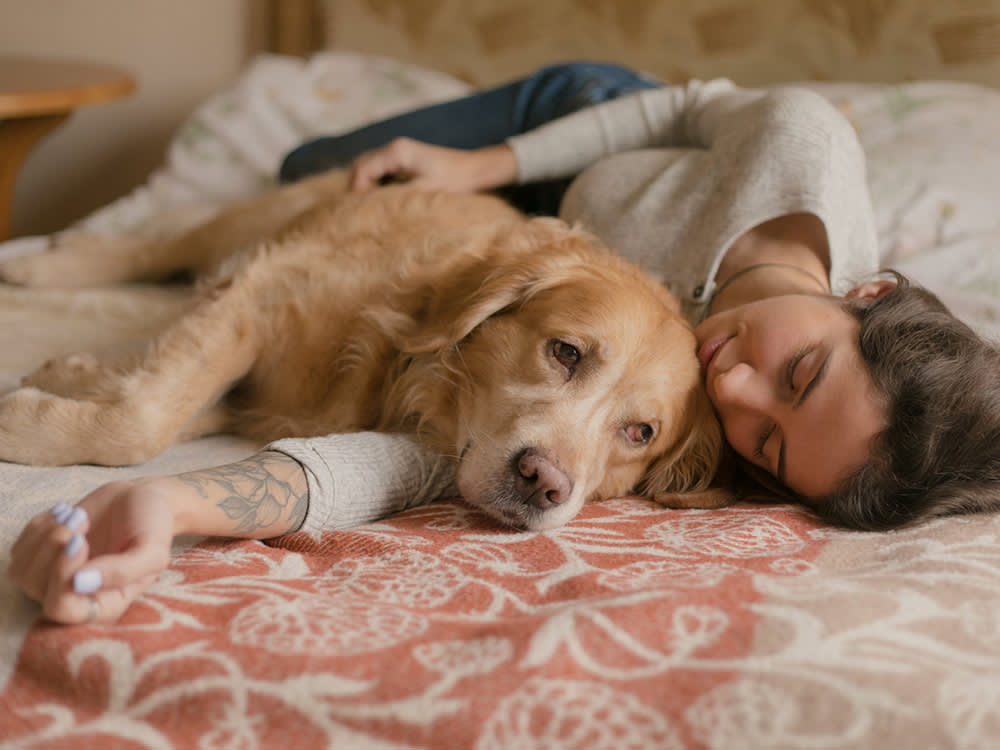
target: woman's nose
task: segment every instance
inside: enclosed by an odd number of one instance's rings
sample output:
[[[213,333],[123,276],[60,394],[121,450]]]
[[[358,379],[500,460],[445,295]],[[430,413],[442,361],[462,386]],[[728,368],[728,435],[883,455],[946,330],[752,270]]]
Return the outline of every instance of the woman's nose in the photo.
[[[765,411],[769,405],[771,397],[764,380],[756,370],[747,363],[738,363],[729,369],[718,374],[715,379],[714,388],[718,407],[728,407],[754,411]]]

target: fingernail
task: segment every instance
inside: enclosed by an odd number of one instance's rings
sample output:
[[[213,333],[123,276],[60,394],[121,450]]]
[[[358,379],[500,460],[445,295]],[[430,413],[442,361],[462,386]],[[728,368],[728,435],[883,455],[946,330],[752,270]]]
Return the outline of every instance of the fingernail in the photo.
[[[82,508],[78,507],[74,507],[66,520],[65,520],[64,525],[71,530],[75,530],[81,526],[87,517],[86,511]]]
[[[74,534],[66,544],[64,548],[64,552],[66,556],[71,557],[75,555],[80,549],[83,543],[83,537],[79,534]]]
[[[72,507],[65,503],[59,503],[51,508],[50,514],[59,524],[64,524],[67,517],[72,513]]]
[[[100,570],[92,568],[87,568],[77,572],[73,578],[73,588],[76,593],[81,594],[92,594],[98,591],[101,587],[103,580]]]

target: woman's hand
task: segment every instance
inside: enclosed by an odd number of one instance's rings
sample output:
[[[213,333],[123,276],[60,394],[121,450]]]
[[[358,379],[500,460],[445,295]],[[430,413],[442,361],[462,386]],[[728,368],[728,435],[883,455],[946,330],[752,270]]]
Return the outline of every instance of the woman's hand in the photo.
[[[41,603],[45,617],[66,624],[115,622],[168,565],[173,538],[179,534],[268,539],[299,529],[308,509],[308,483],[304,469],[296,460],[283,453],[265,450],[237,462],[166,477],[111,483],[96,489],[73,507],[62,503],[30,520],[11,550],[10,578],[27,596]]]
[[[407,138],[397,138],[383,147],[361,154],[351,165],[352,174],[351,185],[354,190],[367,190],[377,186],[387,177],[402,180],[422,189],[440,189],[455,192],[473,192],[491,189],[512,183],[517,178],[517,164],[513,151],[504,144],[473,150],[454,149],[436,146]]]
[[[155,479],[106,484],[87,496],[74,508],[62,503],[30,520],[11,550],[10,578],[24,593],[41,604],[46,617],[58,623],[71,624],[116,621],[167,565],[174,533],[174,515],[169,502],[169,494]]]

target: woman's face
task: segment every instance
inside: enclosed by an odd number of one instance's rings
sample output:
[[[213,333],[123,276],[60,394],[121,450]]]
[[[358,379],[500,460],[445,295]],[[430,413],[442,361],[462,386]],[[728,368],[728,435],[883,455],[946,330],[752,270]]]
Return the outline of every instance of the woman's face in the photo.
[[[858,343],[859,324],[843,307],[843,298],[788,294],[742,305],[711,315],[694,330],[708,394],[721,421],[727,439],[735,451],[805,498],[815,498],[828,494],[854,468],[866,460],[872,438],[885,427],[885,415],[861,359]]]

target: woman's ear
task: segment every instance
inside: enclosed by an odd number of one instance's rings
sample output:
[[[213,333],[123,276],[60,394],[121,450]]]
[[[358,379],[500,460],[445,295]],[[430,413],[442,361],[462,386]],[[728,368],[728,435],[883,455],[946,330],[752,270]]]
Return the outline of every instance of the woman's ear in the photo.
[[[870,302],[875,300],[896,289],[898,282],[894,279],[881,279],[862,284],[848,291],[843,297],[847,300],[866,300]]]

